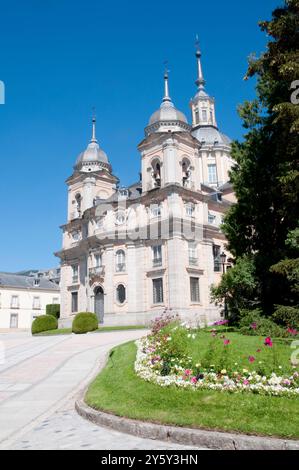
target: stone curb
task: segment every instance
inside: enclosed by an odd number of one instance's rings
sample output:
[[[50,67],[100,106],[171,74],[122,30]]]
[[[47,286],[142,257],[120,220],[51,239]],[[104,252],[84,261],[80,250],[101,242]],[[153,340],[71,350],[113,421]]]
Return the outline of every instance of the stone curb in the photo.
[[[76,401],[75,408],[80,416],[100,426],[108,427],[117,431],[148,439],[158,440],[171,442],[183,445],[193,446],[197,448],[206,448],[216,450],[299,450],[299,441],[241,435],[229,433],[202,430],[161,425],[120,417],[93,409],[86,404],[83,399],[84,395]]]

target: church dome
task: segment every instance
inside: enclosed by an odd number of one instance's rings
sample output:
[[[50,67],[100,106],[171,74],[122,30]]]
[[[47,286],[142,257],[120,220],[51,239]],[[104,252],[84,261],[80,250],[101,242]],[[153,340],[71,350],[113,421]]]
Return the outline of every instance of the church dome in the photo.
[[[175,108],[174,104],[170,101],[163,101],[160,107],[157,111],[153,113],[149,121],[149,125],[151,125],[157,122],[162,121],[181,121],[185,123],[188,123],[186,116],[181,112]]]
[[[93,125],[92,138],[85,151],[81,152],[78,157],[75,164],[75,169],[78,170],[87,170],[85,171],[97,170],[101,168],[109,169],[110,166],[107,154],[100,147],[96,138],[95,127],[95,118],[93,118]]]
[[[95,142],[91,141],[85,151],[81,152],[76,161],[76,166],[77,166],[84,163],[92,163],[97,162],[108,163],[108,158],[106,153],[102,150],[97,142]]]
[[[148,125],[145,130],[146,136],[153,133],[168,132],[174,132],[191,131],[191,128],[188,123],[186,116],[180,111],[176,108],[171,99],[169,95],[168,82],[168,74],[169,73],[165,72],[164,79],[164,86],[165,88],[164,97],[160,106],[160,108],[151,115]]]
[[[231,139],[224,134],[222,133],[216,128],[212,126],[203,126],[201,127],[196,128],[192,131],[192,135],[203,145],[231,145]]]

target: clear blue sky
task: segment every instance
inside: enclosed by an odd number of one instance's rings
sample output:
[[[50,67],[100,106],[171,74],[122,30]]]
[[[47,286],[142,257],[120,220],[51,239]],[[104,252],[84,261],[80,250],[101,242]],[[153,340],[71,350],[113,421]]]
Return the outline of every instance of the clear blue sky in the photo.
[[[52,254],[61,247],[61,232],[58,226],[66,222],[66,187],[64,181],[71,173],[76,157],[87,145],[91,131],[90,121],[92,106],[97,108],[97,134],[103,149],[107,152],[115,173],[125,185],[138,179],[140,157],[135,146],[143,139],[144,128],[150,116],[160,105],[162,94],[163,61],[169,60],[171,96],[177,107],[189,116],[189,102],[195,91],[196,65],[194,55],[194,36],[199,34],[203,56],[203,66],[208,92],[216,98],[218,126],[233,139],[242,137],[242,128],[236,109],[239,103],[254,96],[254,81],[244,83],[243,79],[247,66],[247,57],[252,52],[262,52],[267,39],[257,26],[258,20],[270,18],[272,11],[282,0],[215,0],[208,2],[204,0],[99,1],[93,0],[48,0],[6,1],[0,0],[0,79],[6,83],[6,105],[0,105],[0,194],[1,198],[0,271],[15,271],[30,268],[45,268],[57,265],[59,261]]]

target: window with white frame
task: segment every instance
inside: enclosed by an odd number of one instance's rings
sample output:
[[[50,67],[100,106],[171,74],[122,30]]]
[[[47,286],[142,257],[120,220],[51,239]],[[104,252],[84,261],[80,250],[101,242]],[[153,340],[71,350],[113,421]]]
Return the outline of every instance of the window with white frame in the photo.
[[[197,245],[195,242],[189,242],[188,245],[188,250],[189,264],[192,265],[197,265],[198,263]]]
[[[207,121],[207,109],[203,109],[202,112],[202,117],[203,121]]]
[[[212,214],[209,211],[208,216],[208,223],[211,225],[215,224],[216,220],[216,216]]]
[[[52,304],[59,304],[59,298],[57,297],[53,297],[52,300]]]
[[[191,302],[196,302],[196,303],[200,302],[200,298],[199,283],[199,278],[194,277],[190,277],[190,292]]]
[[[217,173],[217,169],[216,164],[209,164],[208,167],[208,180],[209,184],[216,184],[218,181]]]
[[[19,296],[17,295],[12,295],[11,298],[11,308],[19,308]]]
[[[73,266],[72,264],[72,282],[78,282],[79,268],[78,264],[74,264]]]
[[[40,297],[36,296],[37,297],[33,297],[33,309],[39,309],[41,308],[40,301]]]
[[[195,124],[198,124],[199,122],[199,111],[197,108],[195,111]]]
[[[153,303],[155,304],[159,304],[163,303],[163,279],[161,278],[156,278],[158,279],[153,279]]]
[[[161,266],[162,264],[162,246],[160,245],[154,245],[156,246],[152,246],[152,252],[153,266],[156,267]]]
[[[215,245],[215,243],[212,248],[213,252],[214,266],[214,272],[220,272],[221,270],[221,260],[220,256],[221,252],[221,248],[219,245]]]
[[[187,203],[185,206],[186,214],[187,216],[192,217],[194,216],[195,210],[195,205],[192,203]]]
[[[124,250],[118,250],[116,253],[116,272],[124,272],[126,268],[125,259],[125,254]]]
[[[153,204],[155,205],[151,205],[150,209],[151,211],[151,215],[153,218],[158,217],[162,216],[161,215],[161,205],[159,204]]]

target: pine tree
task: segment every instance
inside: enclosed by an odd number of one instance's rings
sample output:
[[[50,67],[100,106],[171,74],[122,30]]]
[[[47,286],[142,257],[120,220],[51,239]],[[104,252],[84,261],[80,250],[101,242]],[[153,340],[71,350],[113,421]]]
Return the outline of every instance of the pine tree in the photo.
[[[238,201],[227,214],[223,228],[228,240],[228,248],[237,260],[246,256],[253,256],[260,303],[265,313],[272,314],[275,304],[286,303],[286,283],[281,281],[281,272],[270,268],[284,260],[296,258],[295,251],[287,242],[289,234],[299,227],[299,107],[298,103],[299,73],[299,0],[287,0],[284,5],[273,12],[271,21],[260,22],[261,29],[271,37],[266,50],[259,58],[251,57],[246,79],[256,76],[257,80],[257,99],[252,102],[245,102],[239,111],[244,126],[248,131],[243,142],[237,142],[233,144],[232,156],[237,163],[231,173],[231,179]],[[294,288],[288,291],[290,305],[299,301]]]

